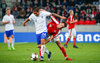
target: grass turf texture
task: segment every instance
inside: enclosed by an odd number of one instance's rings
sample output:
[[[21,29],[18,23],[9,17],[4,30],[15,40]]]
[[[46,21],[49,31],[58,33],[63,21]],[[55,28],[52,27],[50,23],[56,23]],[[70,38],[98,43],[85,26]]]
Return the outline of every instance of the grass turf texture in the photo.
[[[68,57],[74,59],[71,61],[66,61],[63,55],[60,50],[55,43],[50,43],[46,44],[48,50],[52,52],[52,54],[51,61],[48,61],[46,53],[44,56],[44,61],[42,62],[37,61],[39,60],[35,61],[31,61],[30,58],[31,53],[34,52],[39,54],[38,50],[40,49],[37,48],[37,44],[35,43],[15,43],[15,46],[16,50],[14,51],[8,51],[7,46],[7,44],[1,43],[0,44],[0,63],[100,63],[100,49],[99,51],[100,47],[100,43],[77,43],[78,48],[79,47],[78,49],[74,48],[73,49],[73,44],[71,43],[68,44],[68,48],[65,48],[67,53]],[[64,43],[61,44],[64,45]]]

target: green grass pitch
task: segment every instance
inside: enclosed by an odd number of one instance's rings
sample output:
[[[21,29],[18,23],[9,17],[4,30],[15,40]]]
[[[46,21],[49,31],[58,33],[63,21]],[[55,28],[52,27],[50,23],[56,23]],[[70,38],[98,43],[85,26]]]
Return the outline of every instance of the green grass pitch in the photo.
[[[68,48],[65,48],[67,53],[68,57],[74,59],[71,61],[66,61],[63,55],[60,50],[57,46],[56,43],[50,43],[46,44],[47,49],[52,52],[52,54],[51,61],[48,61],[47,56],[48,55],[44,54],[44,61],[42,62],[37,61],[39,60],[35,61],[31,61],[30,58],[30,56],[32,52],[39,53],[38,51],[39,49],[37,48],[37,44],[35,43],[15,43],[15,46],[16,50],[14,51],[8,51],[7,48],[7,44],[1,43],[0,44],[0,63],[100,63],[100,43],[77,43],[77,46],[80,48],[76,48],[78,49],[71,47],[74,45],[71,43],[68,44]],[[64,43],[61,44],[64,45]]]

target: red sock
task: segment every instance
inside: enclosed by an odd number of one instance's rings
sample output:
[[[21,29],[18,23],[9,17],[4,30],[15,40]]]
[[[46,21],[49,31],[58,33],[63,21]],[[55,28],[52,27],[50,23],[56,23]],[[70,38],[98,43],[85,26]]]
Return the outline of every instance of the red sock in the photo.
[[[41,57],[41,48],[39,48],[39,54]]]
[[[66,52],[63,46],[60,50],[61,50],[64,56],[64,57],[68,57],[67,56]]]
[[[73,38],[73,46],[77,45],[76,44],[76,38]]]
[[[65,44],[66,46],[67,44],[68,43],[70,39],[68,38]]]

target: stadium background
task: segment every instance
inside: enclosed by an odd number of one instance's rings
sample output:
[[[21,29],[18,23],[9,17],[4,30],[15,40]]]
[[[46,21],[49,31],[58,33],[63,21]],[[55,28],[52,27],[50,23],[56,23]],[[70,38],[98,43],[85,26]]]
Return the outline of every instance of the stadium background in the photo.
[[[6,8],[10,8],[12,12],[12,13],[15,17],[16,21],[15,28],[15,39],[16,37],[15,41],[18,42],[36,42],[35,36],[35,31],[34,22],[27,22],[28,26],[24,27],[23,28],[22,23],[32,12],[32,8],[35,6],[39,7],[51,12],[54,12],[60,15],[68,17],[68,12],[70,9],[74,10],[75,14],[75,18],[78,19],[77,26],[76,24],[77,35],[78,39],[77,37],[77,42],[96,42],[96,43],[100,42],[100,0],[89,0],[91,1],[87,0],[56,0],[58,1],[54,0],[0,0],[0,42],[4,42],[5,41],[4,38],[4,25],[1,24],[2,18],[5,14],[5,12]],[[61,42],[65,42],[68,35],[66,32],[68,32],[67,28],[65,28],[61,31],[63,32],[61,36],[60,37]],[[47,19],[48,23],[50,20],[50,19],[48,16]],[[61,20],[58,18],[56,18],[60,21],[64,21],[66,20]],[[25,41],[25,39],[27,35],[28,38]],[[33,31],[34,33],[32,33]]]
[[[0,63],[39,63],[38,61],[34,62],[30,60],[30,56],[32,52],[38,53],[38,50],[36,42],[35,31],[34,22],[28,22],[26,27],[24,27],[23,28],[22,23],[32,12],[32,8],[35,6],[37,6],[47,10],[47,11],[54,12],[61,15],[68,17],[68,13],[69,9],[71,9],[75,11],[75,18],[78,18],[78,22],[76,26],[77,34],[77,46],[79,47],[78,49],[74,49],[72,46],[72,43],[71,43],[68,44],[68,48],[65,48],[66,52],[67,52],[68,56],[69,57],[73,59],[71,62],[65,60],[62,54],[59,49],[56,45],[55,43],[50,43],[46,44],[47,48],[51,51],[52,51],[52,61],[49,62],[47,59],[48,58],[43,58],[46,59],[43,63],[66,63],[64,62],[71,63],[100,63],[100,28],[100,0],[65,0],[67,1],[59,0],[5,0],[5,3],[3,2],[4,0],[0,0]],[[15,46],[16,50],[14,51],[8,51],[7,48],[7,44],[3,43],[5,42],[4,38],[4,34],[5,28],[4,30],[4,25],[2,25],[2,18],[5,13],[5,9],[7,8],[9,8],[12,10],[12,14],[15,16],[15,20],[16,22],[14,26],[15,28]],[[65,42],[68,35],[67,36],[68,29],[66,28],[64,28],[61,33],[60,38],[61,42]],[[47,17],[47,21],[50,21],[49,17]],[[59,18],[56,18],[60,21],[64,21],[63,20],[59,20]],[[83,6],[84,4],[82,3],[85,3],[85,6]],[[23,43],[23,42],[27,42],[28,43]],[[76,10],[74,9],[78,9],[78,11]],[[64,43],[61,44],[64,45]],[[63,2],[65,1],[66,3]],[[91,6],[88,6],[89,5]]]

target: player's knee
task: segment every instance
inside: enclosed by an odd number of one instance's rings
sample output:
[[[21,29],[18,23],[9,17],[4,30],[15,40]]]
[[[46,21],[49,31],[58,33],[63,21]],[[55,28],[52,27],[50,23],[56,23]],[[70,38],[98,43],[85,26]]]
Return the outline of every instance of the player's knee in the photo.
[[[14,35],[10,36],[13,38],[14,38]]]
[[[46,40],[45,39],[41,39],[41,43],[42,45],[45,44]]]
[[[11,37],[7,37],[8,41],[10,38]]]

